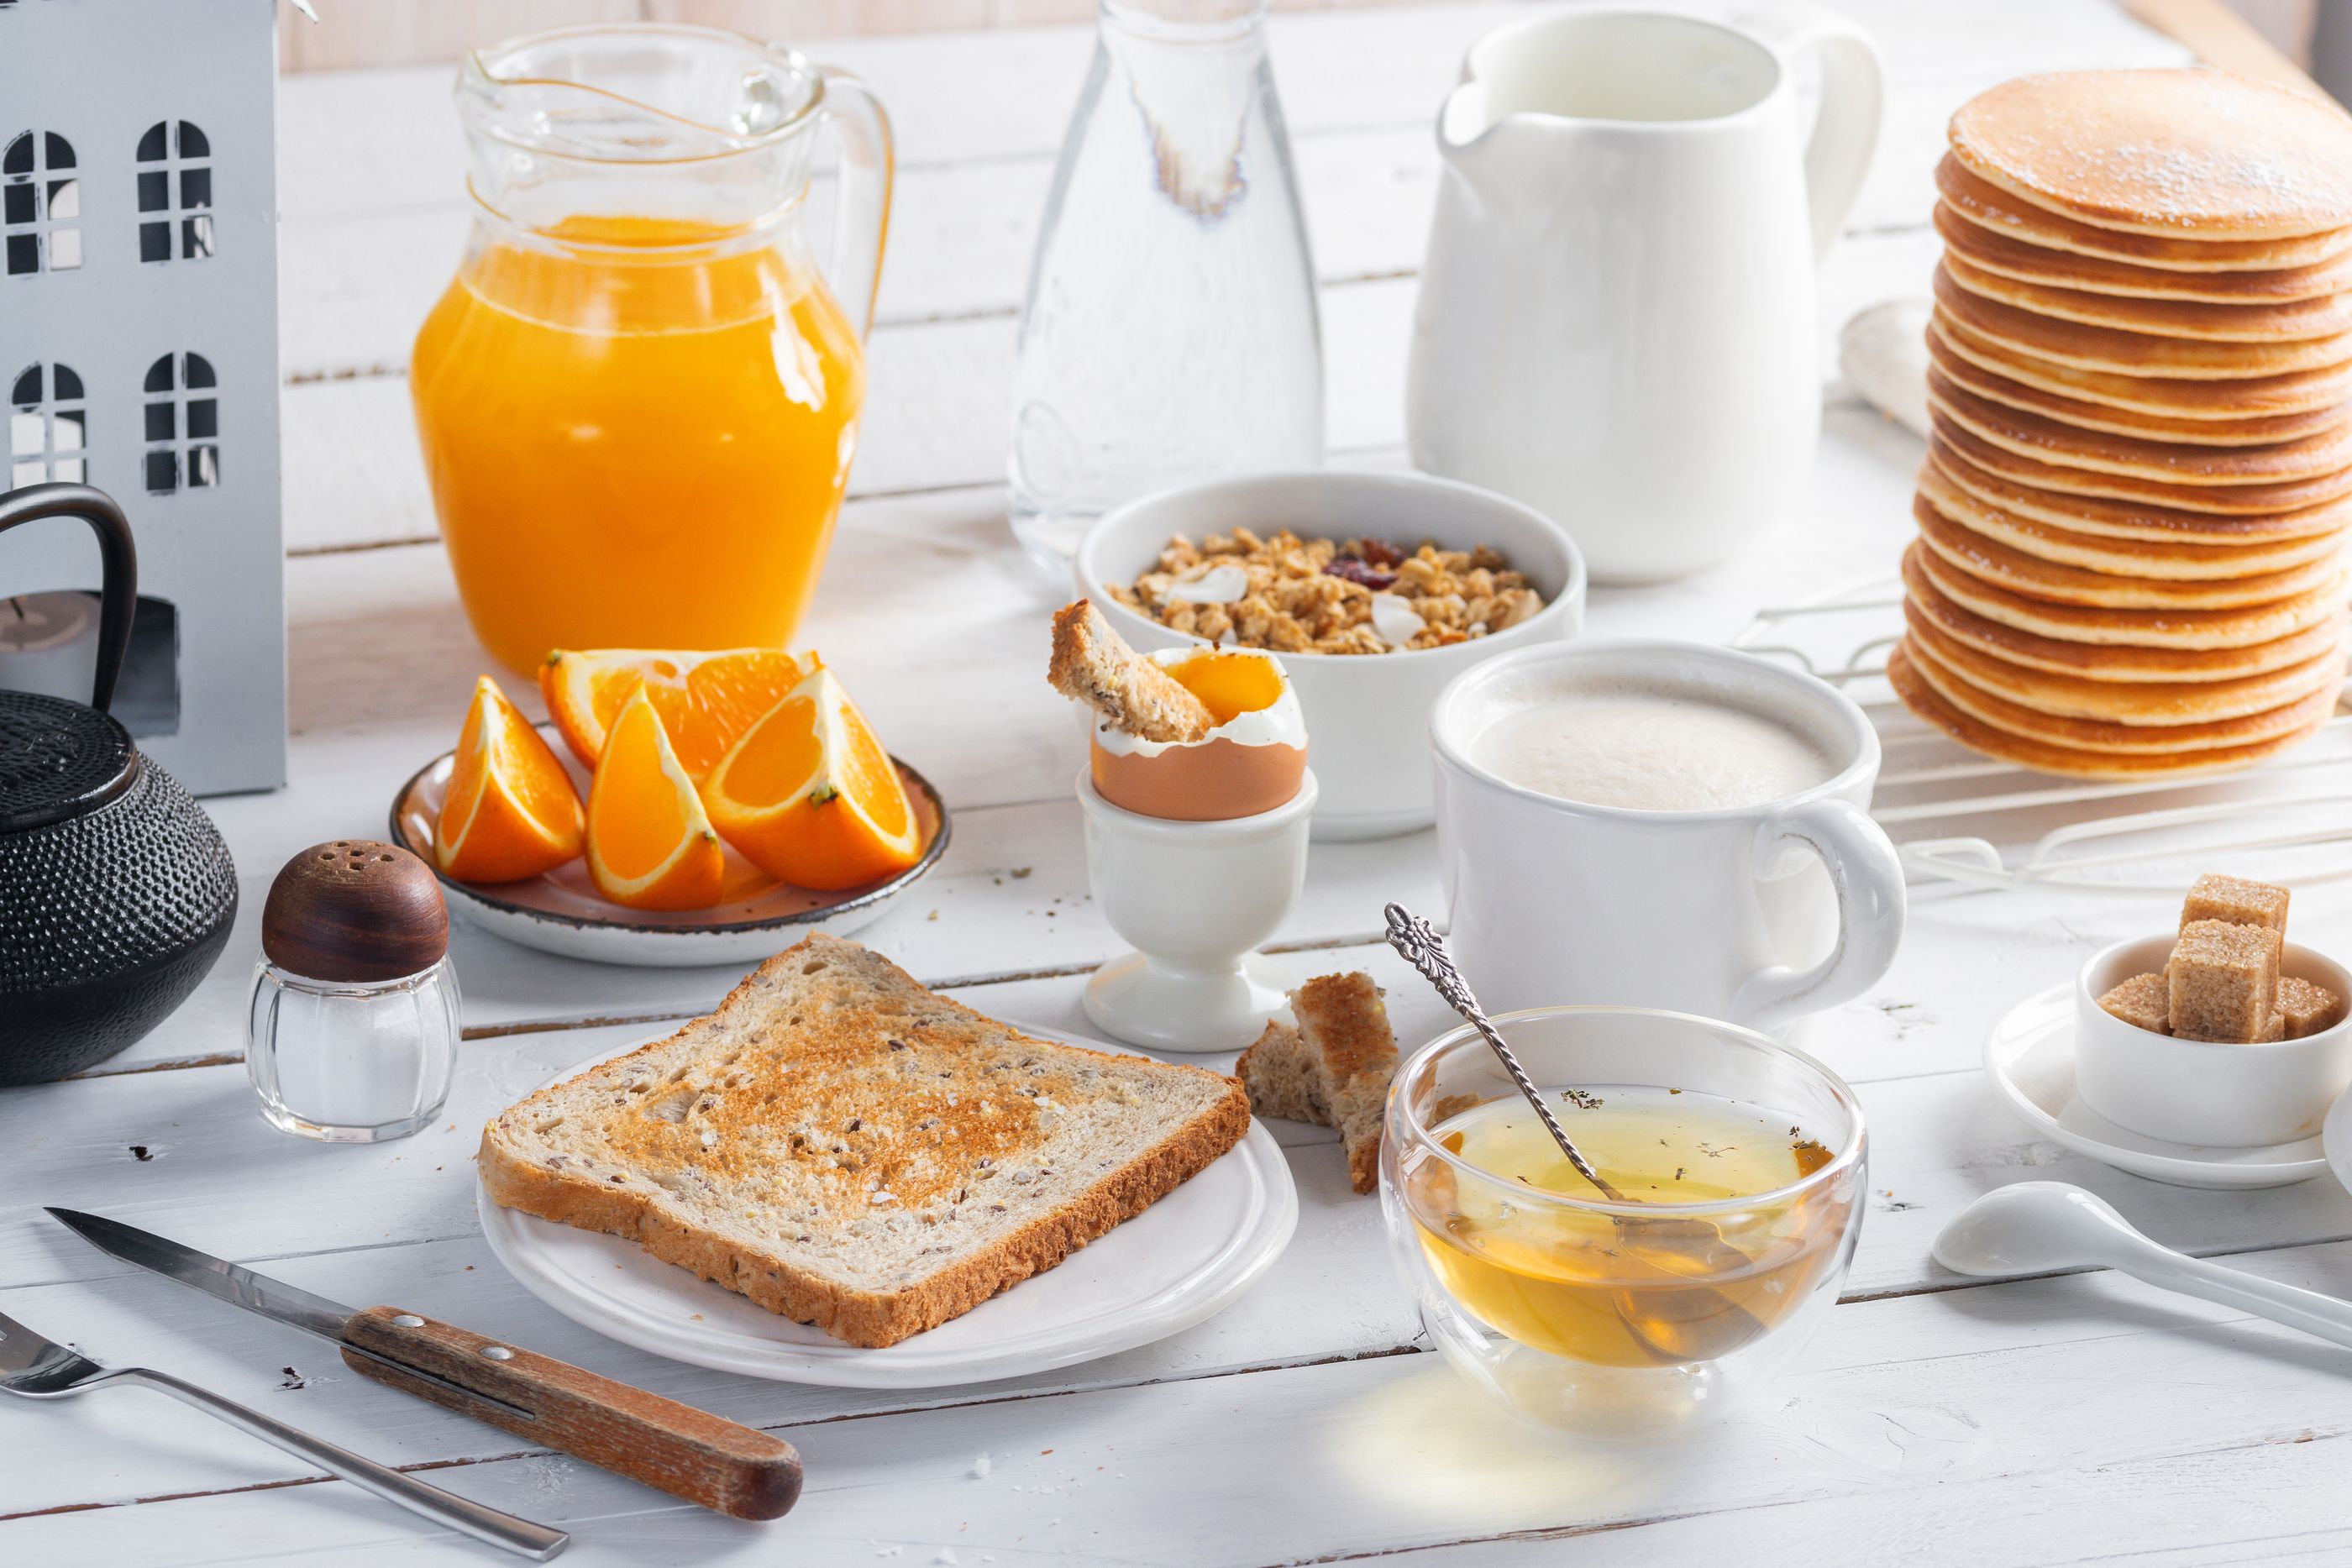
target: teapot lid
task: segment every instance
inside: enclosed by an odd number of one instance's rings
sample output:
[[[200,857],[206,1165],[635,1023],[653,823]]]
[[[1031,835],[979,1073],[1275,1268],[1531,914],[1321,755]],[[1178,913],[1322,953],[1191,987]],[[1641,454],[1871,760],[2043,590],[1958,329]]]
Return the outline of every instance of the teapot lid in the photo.
[[[96,810],[126,790],[137,772],[139,754],[126,728],[110,715],[79,702],[35,693],[0,690],[0,833],[20,832]]]

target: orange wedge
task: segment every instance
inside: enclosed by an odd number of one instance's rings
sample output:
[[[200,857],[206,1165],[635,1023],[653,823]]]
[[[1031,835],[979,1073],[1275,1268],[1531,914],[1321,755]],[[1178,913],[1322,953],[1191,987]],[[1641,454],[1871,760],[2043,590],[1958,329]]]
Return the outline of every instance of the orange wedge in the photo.
[[[804,659],[780,648],[751,648],[709,653],[641,650],[552,651],[540,669],[540,682],[550,713],[572,753],[592,768],[596,765],[615,716],[636,692],[646,692],[690,778],[699,783],[734,741],[788,693],[818,662],[813,653]]]
[[[436,828],[434,853],[441,872],[456,880],[481,883],[509,882],[538,875],[579,855],[583,841],[582,807],[572,779],[552,749],[488,675],[479,676],[457,746],[449,785]]]
[[[718,831],[752,863],[785,883],[821,891],[855,887],[905,870],[921,856],[920,827],[895,766],[831,671],[818,667],[739,739],[704,781],[704,803]]]
[[[723,851],[654,706],[641,689],[621,707],[610,726],[593,779],[587,811],[586,856],[591,877],[603,895],[626,907],[651,911],[705,908],[719,901],[724,876]]]

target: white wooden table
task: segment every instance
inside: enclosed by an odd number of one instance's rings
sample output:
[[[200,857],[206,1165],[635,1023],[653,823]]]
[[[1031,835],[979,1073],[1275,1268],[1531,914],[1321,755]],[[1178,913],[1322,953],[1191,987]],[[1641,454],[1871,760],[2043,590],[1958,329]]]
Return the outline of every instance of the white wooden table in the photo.
[[[2093,947],[2161,922],[2148,905],[1921,887],[1905,954],[1876,994],[1810,1026],[1806,1042],[1859,1086],[1873,1129],[1872,1204],[1846,1298],[1787,1381],[1732,1425],[1671,1452],[1598,1455],[1520,1430],[1457,1384],[1427,1349],[1383,1253],[1375,1203],[1349,1193],[1328,1134],[1278,1123],[1302,1198],[1297,1236],[1273,1273],[1222,1317],[1161,1343],[1059,1374],[982,1388],[875,1396],[758,1382],[665,1363],[577,1329],[508,1279],[478,1236],[469,1160],[482,1120],[549,1071],[706,1008],[734,975],[591,968],[459,933],[470,1037],[443,1126],[380,1149],[312,1147],[262,1125],[238,1061],[241,1006],[267,882],[288,854],[318,839],[380,831],[396,782],[449,740],[481,656],[457,610],[417,461],[402,371],[411,334],[452,267],[467,212],[445,68],[293,78],[283,92],[287,502],[294,742],[287,790],[210,802],[244,873],[245,913],[219,969],[173,1021],[88,1079],[0,1094],[0,1310],[111,1361],[161,1365],[463,1492],[572,1530],[580,1564],[1101,1562],[1248,1565],[1402,1554],[1416,1563],[2305,1563],[2352,1558],[2340,1440],[2352,1431],[2352,1364],[2342,1351],[2101,1274],[1983,1285],[1939,1271],[1927,1250],[1938,1225],[1976,1193],[2028,1174],[2083,1182],[2168,1243],[2336,1293],[2352,1291],[2352,1200],[2331,1180],[2239,1197],[2151,1186],[2039,1142],[1993,1101],[1976,1067],[1987,1026],[2020,996],[2066,977]],[[1081,1031],[1079,977],[1117,946],[1088,901],[1073,801],[1073,727],[1043,682],[1043,613],[1055,600],[1009,548],[999,482],[1017,291],[1054,151],[1090,43],[1083,28],[843,43],[820,52],[873,80],[897,120],[903,171],[858,472],[808,637],[843,673],[887,739],[942,787],[958,817],[947,862],[866,938],[929,980],[999,1016]],[[809,1466],[800,1508],[764,1528],[722,1520],[351,1376],[318,1343],[116,1267],[37,1214],[43,1202],[114,1213],[356,1303],[396,1301],[787,1434]],[[128,1392],[58,1406],[0,1406],[0,1564],[493,1561],[175,1406]],[[1282,17],[1273,27],[1325,288],[1332,449],[1341,462],[1399,462],[1402,351],[1435,162],[1427,121],[1466,44],[1501,12],[1452,7]],[[1880,38],[1894,81],[1882,157],[1824,287],[1824,330],[1870,298],[1920,287],[1931,252],[1929,173],[1949,110],[1994,80],[2035,68],[2179,61],[2184,53],[2099,0],[1842,0]],[[1673,588],[1594,594],[1593,630],[1728,636],[1749,612],[1887,569],[1906,533],[1915,443],[1833,385],[1810,503],[1728,566]],[[1437,1008],[1373,940],[1382,899],[1435,904],[1432,842],[1317,847],[1308,890],[1277,943],[1310,971],[1367,965],[1382,977],[1409,1044],[1436,1030]],[[2317,892],[2296,902],[2306,940],[2347,945],[2346,904]]]

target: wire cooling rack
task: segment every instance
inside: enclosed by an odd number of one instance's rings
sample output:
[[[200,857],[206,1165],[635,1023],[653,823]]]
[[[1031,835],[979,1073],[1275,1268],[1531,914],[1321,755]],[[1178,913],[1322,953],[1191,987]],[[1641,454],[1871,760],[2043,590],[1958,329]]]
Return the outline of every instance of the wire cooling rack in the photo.
[[[1762,608],[1730,643],[1748,652],[1788,661],[1844,691],[1866,711],[1882,739],[1883,761],[1872,813],[1895,840],[1911,880],[2172,897],[2199,873],[2215,868],[2297,887],[2352,877],[2352,685],[2318,735],[2278,758],[2242,772],[2187,779],[2077,780],[2042,774],[1969,751],[1904,709],[1885,679],[1885,660],[1902,634],[1901,588],[1893,579],[1879,579],[1800,605]]]

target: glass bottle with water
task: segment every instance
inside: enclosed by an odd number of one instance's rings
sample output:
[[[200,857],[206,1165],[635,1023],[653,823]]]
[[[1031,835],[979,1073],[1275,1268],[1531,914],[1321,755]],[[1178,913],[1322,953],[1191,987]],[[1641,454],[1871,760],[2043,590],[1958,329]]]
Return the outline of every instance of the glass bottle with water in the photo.
[[[1144,493],[1218,472],[1318,465],[1323,451],[1322,372],[1315,277],[1287,136],[1265,54],[1265,0],[1102,0],[1097,50],[1057,164],[1023,308],[1009,463],[1013,531],[1033,558],[1060,576],[1085,529],[1098,515]]]

